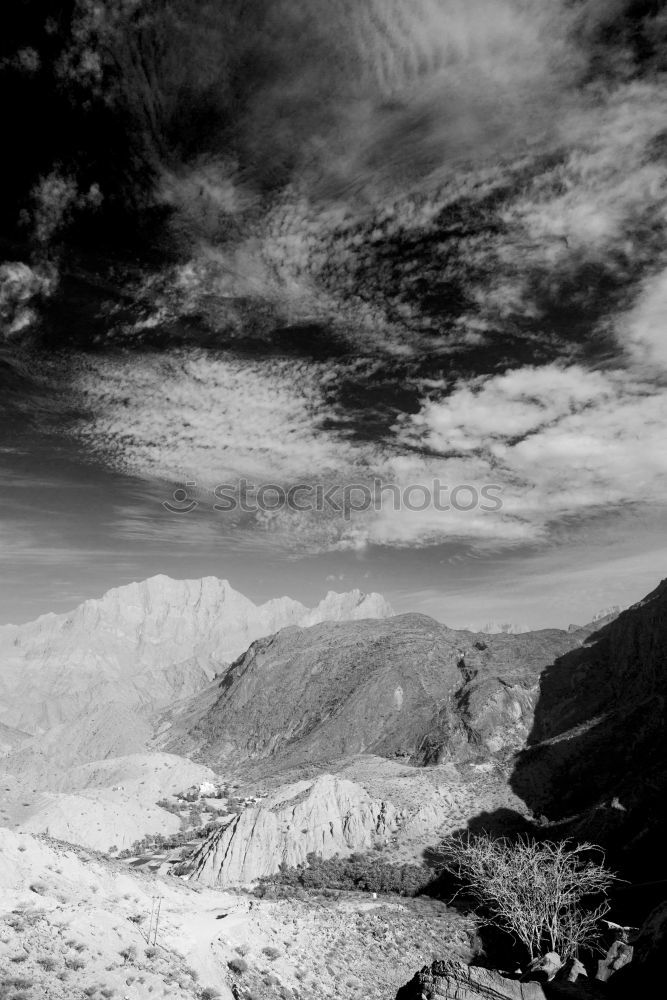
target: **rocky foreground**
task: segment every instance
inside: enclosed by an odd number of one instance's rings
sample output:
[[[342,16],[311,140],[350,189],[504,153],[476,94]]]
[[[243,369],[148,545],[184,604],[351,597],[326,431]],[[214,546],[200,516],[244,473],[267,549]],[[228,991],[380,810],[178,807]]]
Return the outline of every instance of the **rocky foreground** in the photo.
[[[422,968],[397,994],[396,1000],[561,1000],[589,1000],[606,996],[615,1000],[626,1000],[630,997],[648,998],[656,995],[662,974],[667,936],[667,904],[663,903],[650,914],[630,947],[623,949],[621,960],[613,943],[605,958],[599,960],[596,978],[588,975],[583,964],[577,958],[562,964],[558,955],[548,955],[535,963],[536,969],[523,975],[504,974],[481,966],[467,965],[455,959],[440,960]]]

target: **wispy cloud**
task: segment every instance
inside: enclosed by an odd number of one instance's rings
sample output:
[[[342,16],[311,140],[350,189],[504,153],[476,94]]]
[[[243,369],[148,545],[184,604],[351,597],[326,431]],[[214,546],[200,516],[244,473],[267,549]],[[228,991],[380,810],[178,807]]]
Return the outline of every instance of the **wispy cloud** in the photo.
[[[502,488],[502,511],[411,509],[387,499],[381,509],[362,511],[346,520],[334,512],[302,513],[286,510],[253,518],[219,520],[220,530],[259,533],[267,545],[299,550],[360,549],[372,544],[410,546],[462,539],[484,548],[545,540],[559,523],[627,505],[661,502],[667,487],[667,397],[661,385],[636,371],[557,364],[524,366],[499,375],[462,378],[452,385],[433,383],[417,414],[401,417],[388,435],[369,440],[350,437],[339,406],[329,399],[329,388],[345,372],[345,365],[225,359],[202,352],[88,358],[80,363],[78,389],[89,410],[77,431],[93,452],[119,469],[150,480],[167,483],[196,482],[191,491],[203,501],[199,517],[213,505],[212,487],[246,478],[255,483],[368,483],[375,475],[402,488],[440,482],[446,487],[495,484]],[[140,525],[127,510],[116,522],[121,533],[163,538],[169,514],[152,527],[145,516]],[[208,522],[199,532],[216,531]]]
[[[225,482],[227,477],[296,477],[310,470],[331,472],[345,466],[355,450],[327,427],[326,387],[336,374],[328,367],[282,360],[245,361],[201,351],[176,351],[163,354],[133,354],[122,357],[80,358],[74,385],[88,414],[77,430],[90,449],[121,469],[171,480],[193,479],[205,487]]]

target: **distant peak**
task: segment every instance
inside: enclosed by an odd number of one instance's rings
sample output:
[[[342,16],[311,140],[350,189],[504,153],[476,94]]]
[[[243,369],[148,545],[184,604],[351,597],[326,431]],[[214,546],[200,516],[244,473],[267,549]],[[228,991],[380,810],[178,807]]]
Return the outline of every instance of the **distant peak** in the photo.
[[[614,605],[607,608],[599,610],[593,617],[591,620],[592,623],[608,618],[618,616],[623,609],[618,605]]]
[[[522,634],[532,631],[531,627],[527,625],[508,622],[489,622],[480,627],[468,626],[467,630],[490,635],[495,634],[508,634],[513,635]]]
[[[99,616],[105,618],[123,616],[126,609],[144,608],[147,614],[164,614],[190,607],[208,610],[212,615],[224,605],[228,614],[238,611],[240,615],[286,616],[290,620],[314,624],[327,619],[370,617],[382,618],[392,616],[394,612],[384,597],[377,593],[365,593],[357,589],[341,593],[330,591],[312,609],[289,596],[278,596],[258,605],[234,588],[228,579],[210,576],[194,579],[176,579],[164,574],[157,574],[143,580],[130,582],[107,590],[101,597],[87,599],[70,611],[57,615],[50,612],[36,620],[45,623],[51,618],[58,620],[84,616],[87,620]],[[276,619],[276,629],[284,626]]]

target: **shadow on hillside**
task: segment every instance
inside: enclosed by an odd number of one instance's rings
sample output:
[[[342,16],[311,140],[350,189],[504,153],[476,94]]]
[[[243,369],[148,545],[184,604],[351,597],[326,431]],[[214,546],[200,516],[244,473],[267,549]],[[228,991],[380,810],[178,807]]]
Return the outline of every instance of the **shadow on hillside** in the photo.
[[[533,727],[524,750],[519,754],[510,782],[513,790],[535,814],[545,817],[553,829],[546,828],[546,835],[591,840],[607,849],[609,863],[625,876],[640,880],[666,877],[664,844],[665,827],[664,796],[667,771],[664,696],[656,687],[660,676],[653,662],[660,659],[660,620],[644,620],[652,610],[642,608],[629,612],[587,637],[583,646],[560,657],[541,674]]]

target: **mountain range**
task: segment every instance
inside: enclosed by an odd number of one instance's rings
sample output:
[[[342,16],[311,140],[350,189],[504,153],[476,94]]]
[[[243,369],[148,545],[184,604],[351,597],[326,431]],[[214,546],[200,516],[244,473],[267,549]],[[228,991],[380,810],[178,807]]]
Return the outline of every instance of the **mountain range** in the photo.
[[[88,600],[68,614],[47,614],[25,625],[0,627],[0,724],[35,734],[69,722],[101,705],[113,703],[147,713],[198,691],[246,649],[252,641],[289,625],[309,626],[325,620],[387,617],[393,612],[380,594],[365,595],[356,590],[346,594],[330,593],[312,610],[286,596],[258,606],[234,589],[227,581],[208,576],[200,580],[176,580],[160,576],[111,590],[100,599]]]

